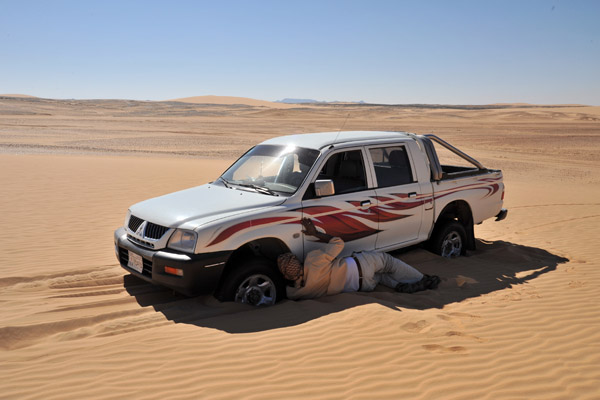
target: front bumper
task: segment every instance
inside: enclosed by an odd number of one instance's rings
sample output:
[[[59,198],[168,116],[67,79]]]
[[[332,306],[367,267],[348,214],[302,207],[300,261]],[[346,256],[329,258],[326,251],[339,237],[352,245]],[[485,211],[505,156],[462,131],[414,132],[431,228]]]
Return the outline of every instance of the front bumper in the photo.
[[[215,291],[227,260],[232,252],[227,251],[199,254],[187,254],[168,249],[158,250],[152,250],[137,245],[128,240],[126,230],[121,227],[114,232],[115,252],[121,266],[131,274],[149,282],[167,287],[189,296],[212,293]],[[141,256],[143,260],[143,269],[141,274],[127,266],[129,258],[129,251]],[[183,270],[183,276],[178,276],[165,273],[165,266]]]

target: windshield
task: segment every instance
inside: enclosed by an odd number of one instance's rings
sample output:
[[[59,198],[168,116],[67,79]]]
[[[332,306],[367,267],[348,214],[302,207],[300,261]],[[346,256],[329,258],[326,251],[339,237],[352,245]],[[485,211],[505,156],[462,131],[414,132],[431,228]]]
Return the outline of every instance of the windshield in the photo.
[[[302,183],[308,172],[319,155],[319,151],[315,150],[292,146],[270,145],[259,145],[254,147],[232,165],[221,177],[228,184],[251,187],[258,191],[268,193],[275,192],[289,194],[294,193]]]

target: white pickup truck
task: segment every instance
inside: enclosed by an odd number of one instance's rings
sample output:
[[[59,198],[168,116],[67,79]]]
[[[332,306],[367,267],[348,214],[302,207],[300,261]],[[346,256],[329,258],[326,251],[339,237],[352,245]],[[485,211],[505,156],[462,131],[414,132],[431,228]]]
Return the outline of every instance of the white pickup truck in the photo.
[[[114,238],[116,255],[122,267],[134,276],[188,295],[212,293],[220,300],[229,300],[256,305],[270,305],[285,296],[284,281],[275,264],[276,256],[291,251],[302,260],[307,253],[324,244],[302,234],[301,218],[310,217],[318,228],[345,241],[344,255],[363,250],[389,251],[427,241],[432,251],[445,257],[456,257],[475,247],[474,226],[489,218],[504,219],[508,212],[503,208],[504,188],[501,171],[484,168],[479,162],[435,136],[395,132],[330,132],[284,136],[268,140],[250,149],[214,182],[137,203],[128,210],[124,226],[115,231]],[[440,165],[436,150],[440,145],[469,162],[467,167]]]

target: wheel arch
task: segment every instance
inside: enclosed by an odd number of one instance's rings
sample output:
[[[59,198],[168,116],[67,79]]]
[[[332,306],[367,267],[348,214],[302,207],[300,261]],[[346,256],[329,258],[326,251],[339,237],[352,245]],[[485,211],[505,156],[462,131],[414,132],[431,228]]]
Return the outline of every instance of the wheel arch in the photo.
[[[280,239],[272,237],[264,237],[247,242],[233,252],[228,259],[222,272],[214,295],[219,299],[222,295],[222,289],[226,280],[233,270],[237,269],[246,260],[250,258],[260,257],[268,259],[275,265],[279,255],[290,251],[289,247]]]
[[[475,243],[474,228],[473,215],[471,207],[467,201],[463,200],[456,200],[447,204],[439,215],[434,225],[431,236],[433,236],[434,232],[449,221],[456,221],[463,225],[467,236],[466,241],[466,249],[471,250],[475,250],[476,245]]]

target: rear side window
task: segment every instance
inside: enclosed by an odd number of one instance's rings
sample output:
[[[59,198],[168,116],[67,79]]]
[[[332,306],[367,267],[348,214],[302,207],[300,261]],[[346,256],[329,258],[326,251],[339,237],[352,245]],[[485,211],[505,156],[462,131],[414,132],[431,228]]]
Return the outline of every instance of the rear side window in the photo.
[[[391,146],[389,147],[374,148],[370,149],[370,153],[374,166],[377,182],[377,186],[381,188],[406,184],[414,182],[411,168],[405,146]]]

